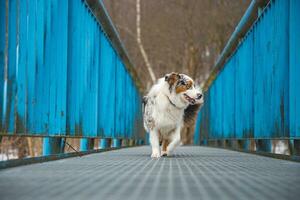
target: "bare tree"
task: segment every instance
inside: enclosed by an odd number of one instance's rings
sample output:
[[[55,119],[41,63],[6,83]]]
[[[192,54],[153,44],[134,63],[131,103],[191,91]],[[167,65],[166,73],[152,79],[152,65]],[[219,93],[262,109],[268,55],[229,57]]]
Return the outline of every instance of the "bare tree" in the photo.
[[[149,73],[153,83],[154,83],[156,79],[155,75],[153,71],[147,55],[142,42],[141,37],[141,28],[140,24],[141,20],[140,7],[140,0],[136,0],[136,19],[137,39],[137,43],[142,55],[144,60]]]

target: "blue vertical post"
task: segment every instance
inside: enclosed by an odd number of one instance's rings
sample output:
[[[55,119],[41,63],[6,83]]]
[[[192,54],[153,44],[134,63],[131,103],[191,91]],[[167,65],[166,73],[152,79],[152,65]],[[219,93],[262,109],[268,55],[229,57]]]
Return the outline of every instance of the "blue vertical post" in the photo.
[[[289,142],[289,146],[290,152],[292,156],[300,156],[300,140],[298,139],[290,139]]]
[[[121,147],[125,147],[128,146],[128,139],[125,139],[125,138],[121,140]]]
[[[80,151],[86,151],[93,150],[94,142],[94,140],[89,138],[81,138],[80,141]]]
[[[243,145],[242,146],[243,150],[248,151],[249,150],[253,150],[249,147],[251,147],[251,141],[249,139],[245,139]]]
[[[138,140],[138,145],[143,145],[143,140],[141,139]]]
[[[109,147],[108,144],[108,139],[106,139],[102,138],[101,140],[100,138],[99,147],[101,149],[105,149]]]
[[[128,144],[128,146],[134,146],[134,140],[133,139],[129,139]]]
[[[266,152],[273,153],[272,150],[272,143],[270,139],[258,139],[256,142],[256,151],[261,152]]]
[[[49,155],[63,153],[64,151],[64,139],[62,138],[49,137],[45,137],[44,139],[43,137],[43,156],[47,156]]]
[[[120,148],[121,146],[121,140],[119,139],[114,138],[112,141],[112,148]]]
[[[1,132],[3,127],[2,124],[3,121],[2,118],[4,112],[3,111],[4,108],[1,106],[3,106],[4,92],[4,73],[5,57],[6,51],[5,53],[6,41],[6,33],[5,35],[6,29],[6,1],[0,1],[0,25],[1,23],[0,30],[0,130]],[[0,141],[1,143],[1,139]]]
[[[150,138],[150,133],[146,133],[146,145],[150,145],[150,143],[149,136]]]

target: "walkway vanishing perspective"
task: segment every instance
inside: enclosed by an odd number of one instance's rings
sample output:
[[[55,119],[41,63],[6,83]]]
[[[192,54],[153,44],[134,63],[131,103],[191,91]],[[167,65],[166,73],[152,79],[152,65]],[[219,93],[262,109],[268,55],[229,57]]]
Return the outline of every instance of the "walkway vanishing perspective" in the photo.
[[[289,149],[280,157],[300,161],[300,59],[299,55],[300,39],[300,0],[252,0],[221,54],[207,80],[204,84],[205,102],[198,115],[193,139],[195,146],[179,147],[173,157],[164,157],[157,160],[150,159],[150,150],[149,146],[131,147],[146,144],[147,140],[142,121],[142,98],[145,93],[145,89],[127,53],[102,1],[96,0],[81,0],[66,1],[54,0],[44,1],[32,0],[28,1],[2,0],[0,6],[0,145],[5,144],[3,138],[40,137],[41,156],[22,159],[0,161],[0,167],[12,167],[0,170],[0,200],[24,200],[35,199],[75,200],[160,199],[166,200],[219,199],[297,199],[300,195],[300,163],[210,147],[220,147],[275,156],[275,149],[282,144]],[[78,142],[78,151],[83,154],[94,153],[81,157],[65,158],[80,154],[76,152],[70,153],[66,149],[70,137]],[[66,159],[27,165],[22,165],[30,162],[52,160],[61,158]],[[92,153],[114,149],[112,152]],[[11,163],[20,165],[13,168]]]
[[[158,160],[151,159],[149,154],[150,148],[146,146],[111,151],[55,161],[0,170],[0,192],[2,200],[52,199],[60,200],[71,199],[110,199],[162,199],[166,200],[181,199],[286,199],[291,199],[300,195],[300,163],[227,150],[195,146],[178,148],[173,157],[164,157]]]

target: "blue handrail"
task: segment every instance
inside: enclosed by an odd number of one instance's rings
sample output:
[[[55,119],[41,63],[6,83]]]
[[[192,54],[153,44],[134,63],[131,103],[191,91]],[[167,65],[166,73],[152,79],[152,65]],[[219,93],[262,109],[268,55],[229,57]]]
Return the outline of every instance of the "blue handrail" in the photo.
[[[0,2],[0,100],[0,134],[6,136],[39,136],[44,137],[44,155],[60,152],[60,147],[65,137],[81,137],[81,151],[90,150],[90,139],[97,138],[105,138],[115,140],[116,147],[121,146],[121,140],[134,140],[138,143],[145,138],[142,126],[141,97],[141,86],[134,69],[108,16],[102,3],[93,0],[83,1],[62,1],[58,0],[44,1],[33,0],[27,1],[6,0]]]

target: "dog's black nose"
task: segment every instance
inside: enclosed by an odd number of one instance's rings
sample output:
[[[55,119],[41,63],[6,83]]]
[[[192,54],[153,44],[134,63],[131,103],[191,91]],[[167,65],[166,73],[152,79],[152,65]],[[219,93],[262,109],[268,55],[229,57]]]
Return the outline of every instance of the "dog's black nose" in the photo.
[[[201,99],[202,98],[202,94],[200,93],[197,94],[197,99]]]

